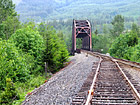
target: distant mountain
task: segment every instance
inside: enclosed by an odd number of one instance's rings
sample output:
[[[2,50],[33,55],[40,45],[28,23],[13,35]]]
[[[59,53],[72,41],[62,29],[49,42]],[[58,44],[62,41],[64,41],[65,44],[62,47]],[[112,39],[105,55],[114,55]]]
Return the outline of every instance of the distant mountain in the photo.
[[[17,4],[16,7],[16,11],[20,14],[20,18],[23,22],[24,21],[28,18],[32,18],[36,20],[37,21],[41,21],[45,19],[50,20],[57,19],[55,20],[61,19],[65,19],[82,18],[80,19],[87,18],[103,18],[107,20],[114,16],[118,14],[122,14],[123,16],[132,17],[139,17],[140,15],[140,1],[136,0],[12,0]]]

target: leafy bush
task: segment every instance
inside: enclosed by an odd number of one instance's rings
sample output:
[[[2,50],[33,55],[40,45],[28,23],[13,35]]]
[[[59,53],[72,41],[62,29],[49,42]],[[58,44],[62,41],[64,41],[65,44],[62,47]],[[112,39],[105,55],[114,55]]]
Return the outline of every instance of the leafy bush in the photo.
[[[124,34],[122,34],[115,40],[111,46],[110,50],[110,54],[115,57],[124,58],[124,57],[127,59],[129,58],[127,58],[126,57],[127,57],[126,54],[130,48],[138,44],[138,37],[136,33],[132,31],[132,32]]]
[[[2,94],[1,96],[0,103],[3,105],[12,105],[12,103],[15,99],[19,99],[19,96],[15,87],[11,79],[10,78],[6,78],[6,86],[5,90]]]
[[[33,56],[35,58],[33,59],[35,60],[31,61],[35,63],[35,67],[33,68],[37,68],[36,71],[37,73],[40,69],[41,71],[41,67],[40,65],[42,64],[42,60],[43,52],[45,48],[43,40],[43,37],[41,36],[40,35],[35,29],[31,29],[33,28],[29,26],[18,30],[11,36],[10,40],[15,43],[15,44],[18,48],[22,49],[23,52]]]
[[[140,42],[139,44],[133,47],[130,47],[127,51],[127,52],[124,56],[124,58],[130,60],[131,61],[140,62]]]
[[[18,51],[14,44],[9,42],[10,41],[0,40],[0,67],[0,89],[4,89],[6,84],[6,78],[11,78],[13,82],[18,81],[24,82],[25,81],[29,78],[29,74],[30,64],[29,66],[26,62],[25,55],[20,51]],[[27,55],[26,55],[27,58],[29,56]]]
[[[44,72],[43,76],[42,74],[40,75],[34,76],[36,75],[31,75],[31,78],[25,82],[24,83],[18,82],[14,83],[15,85],[16,88],[17,86],[17,91],[20,95],[20,100],[15,100],[13,103],[13,105],[21,105],[24,100],[25,100],[25,96],[30,92],[34,90],[34,89],[39,87],[41,85],[47,80],[51,77],[50,76],[46,78],[46,74]]]

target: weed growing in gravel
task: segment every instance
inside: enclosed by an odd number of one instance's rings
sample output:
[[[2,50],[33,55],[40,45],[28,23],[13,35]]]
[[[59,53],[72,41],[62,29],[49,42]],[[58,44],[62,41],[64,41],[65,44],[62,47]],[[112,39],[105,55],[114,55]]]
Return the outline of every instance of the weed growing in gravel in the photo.
[[[13,105],[18,105],[22,103],[22,101],[26,100],[25,99],[25,96],[30,92],[31,92],[36,88],[37,88],[45,82],[46,79],[47,81],[50,77],[50,76],[46,78],[45,74],[42,75],[34,76],[31,77],[31,79],[24,83],[18,82],[15,83],[15,85],[17,88],[18,86],[17,91],[20,95],[20,100],[17,100],[13,102]]]

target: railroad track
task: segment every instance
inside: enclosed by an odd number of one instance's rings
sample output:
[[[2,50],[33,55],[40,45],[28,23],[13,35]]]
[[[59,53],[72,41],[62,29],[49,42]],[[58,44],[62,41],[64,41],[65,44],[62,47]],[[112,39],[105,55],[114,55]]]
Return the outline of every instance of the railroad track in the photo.
[[[96,56],[100,58],[100,61],[98,62],[94,62],[93,65],[92,71],[89,75],[87,79],[81,88],[81,90],[77,93],[75,98],[72,101],[71,105],[140,105],[140,95],[139,93],[140,91],[138,91],[140,87],[137,86],[137,82],[133,80],[131,80],[131,76],[127,74],[127,75],[125,74],[120,66],[117,61],[118,60],[113,59],[113,58],[98,54],[89,52],[91,53],[89,54]]]

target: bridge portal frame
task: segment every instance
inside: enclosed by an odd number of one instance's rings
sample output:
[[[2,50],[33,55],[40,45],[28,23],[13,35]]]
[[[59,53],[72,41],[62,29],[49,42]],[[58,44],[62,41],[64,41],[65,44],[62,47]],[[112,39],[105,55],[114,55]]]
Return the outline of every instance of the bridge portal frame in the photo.
[[[92,51],[92,36],[91,29],[91,25],[89,21],[90,20],[73,20],[72,35],[72,55],[73,53],[73,56],[76,51],[76,38],[82,38],[82,49],[83,49],[87,50]]]

